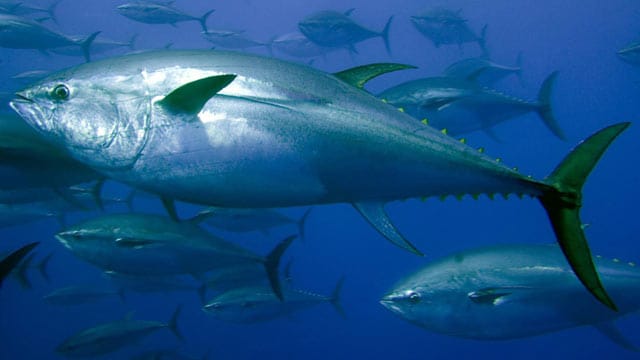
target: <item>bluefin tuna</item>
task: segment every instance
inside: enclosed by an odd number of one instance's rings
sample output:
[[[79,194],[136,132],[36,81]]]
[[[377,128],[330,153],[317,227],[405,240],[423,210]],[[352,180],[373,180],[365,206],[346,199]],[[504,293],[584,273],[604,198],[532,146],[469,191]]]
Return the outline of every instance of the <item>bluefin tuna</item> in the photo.
[[[323,56],[328,53],[336,49],[332,47],[320,46],[310,40],[300,32],[291,32],[276,37],[272,39],[270,45],[270,50],[274,50],[292,57],[305,59]]]
[[[461,14],[461,10],[454,11],[444,8],[433,8],[419,15],[411,16],[411,22],[418,31],[433,42],[434,46],[439,47],[442,45],[456,45],[460,46],[465,43],[473,42],[477,42],[481,49],[486,53],[485,39],[486,35],[486,25],[482,30],[480,37],[468,26],[467,21]]]
[[[227,208],[211,207],[199,212],[191,221],[200,222],[219,229],[231,232],[249,232],[258,231],[268,235],[269,230],[273,228],[291,224],[296,225],[301,239],[304,238],[305,223],[312,208],[308,209],[299,219],[294,219],[283,214],[274,209]]]
[[[363,84],[375,75],[407,67],[385,64],[377,64],[350,69],[331,75],[307,66],[254,55],[227,52],[167,50],[112,58],[85,64],[56,73],[17,94],[11,107],[54,143],[64,147],[77,159],[108,176],[153,193],[188,202],[225,207],[279,207],[350,202],[378,231],[395,244],[416,253],[421,253],[402,236],[384,211],[384,204],[390,201],[415,197],[492,194],[529,195],[539,200],[547,212],[557,237],[577,275],[600,300],[614,308],[597,276],[579,216],[581,190],[586,178],[609,145],[630,124],[622,123],[603,128],[575,148],[546,179],[536,180],[473,148],[422,123],[362,90]]]
[[[351,19],[350,15],[353,9],[343,13],[332,11],[322,11],[311,14],[298,23],[299,30],[309,39],[320,46],[329,47],[346,48],[355,53],[355,44],[374,37],[380,37],[383,39],[387,52],[391,53],[389,42],[389,31],[393,16],[389,18],[384,28],[380,33],[366,28]]]
[[[118,13],[132,20],[143,23],[152,24],[168,24],[175,26],[176,23],[188,21],[196,21],[200,24],[202,31],[207,32],[207,27],[206,23],[208,18],[215,10],[208,11],[200,17],[193,16],[173,7],[169,4],[164,4],[156,2],[146,2],[140,1],[136,2],[128,3],[117,6]]]
[[[217,48],[228,49],[238,49],[238,50],[250,48],[268,46],[268,44],[253,40],[246,36],[243,31],[222,30],[208,29],[207,31],[202,33],[203,37]]]
[[[134,275],[169,275],[188,274],[199,275],[213,270],[251,264],[263,264],[275,293],[281,298],[280,286],[277,272],[280,258],[296,236],[288,237],[280,243],[265,258],[246,249],[210,234],[196,225],[189,222],[176,223],[163,216],[138,214],[112,214],[102,216],[79,223],[56,234],[56,238],[78,257],[104,270]]]
[[[56,0],[46,7],[41,7],[33,5],[26,4],[22,2],[12,1],[0,1],[0,13],[3,13],[20,16],[25,15],[31,15],[35,14],[48,15],[47,19],[50,19],[57,23],[57,19],[55,15],[55,11],[58,5],[62,0]]]
[[[56,349],[57,352],[68,357],[87,357],[92,358],[114,352],[128,346],[134,345],[144,338],[159,330],[167,328],[179,339],[183,338],[177,327],[177,322],[181,308],[178,307],[168,323],[154,321],[132,320],[130,314],[123,319],[98,325],[81,331],[73,335],[61,343]]]
[[[135,50],[135,44],[138,34],[134,34],[127,42],[117,41],[100,37],[96,38],[92,43],[90,47],[91,52],[93,55],[109,53],[118,50],[126,50],[123,52],[131,52]],[[51,52],[59,55],[70,56],[83,56],[83,54],[78,47],[69,46],[50,49]]]
[[[452,336],[483,340],[500,340],[533,336],[580,326],[595,326],[617,343],[629,348],[616,331],[612,323],[616,318],[640,310],[640,270],[634,264],[597,257],[595,261],[603,282],[612,296],[617,300],[618,312],[602,306],[593,298],[586,296],[586,292],[564,261],[562,252],[557,245],[510,244],[484,247],[451,255],[430,264],[402,281],[380,300],[383,306],[404,319],[431,331]]]
[[[446,77],[452,77],[476,81],[482,84],[490,85],[510,75],[515,74],[522,83],[522,57],[519,53],[515,66],[509,66],[496,63],[485,57],[479,57],[467,58],[456,62],[447,67],[443,74]]]
[[[90,61],[90,47],[92,42],[100,32],[96,32],[82,39],[73,38],[49,29],[34,21],[24,18],[12,15],[0,14],[0,47],[18,49],[35,49],[43,51],[59,47],[70,46],[77,46],[81,48],[86,61]]]
[[[269,289],[264,287],[253,287],[232,289],[217,296],[203,307],[203,311],[221,320],[238,323],[253,323],[267,321],[286,316],[293,313],[321,303],[331,303],[340,315],[344,317],[344,312],[340,304],[340,294],[344,279],[340,279],[331,295],[327,296],[316,294],[307,291],[284,287],[284,294],[285,302],[279,301]]]
[[[561,139],[565,138],[563,133],[553,115],[551,104],[551,90],[557,76],[557,71],[547,77],[540,88],[537,101],[529,101],[513,97],[483,86],[472,80],[446,77],[434,77],[411,80],[388,89],[378,95],[381,99],[405,111],[416,118],[421,120],[438,129],[446,129],[448,134],[457,135],[479,130],[483,130],[494,138],[491,127],[510,119],[531,112],[537,113],[544,123],[554,135]]]
[[[52,291],[43,297],[43,300],[49,304],[65,306],[73,305],[77,305],[96,302],[105,300],[115,296],[119,297],[121,301],[124,301],[124,292],[110,289],[99,288],[94,285],[75,285],[56,289]]]

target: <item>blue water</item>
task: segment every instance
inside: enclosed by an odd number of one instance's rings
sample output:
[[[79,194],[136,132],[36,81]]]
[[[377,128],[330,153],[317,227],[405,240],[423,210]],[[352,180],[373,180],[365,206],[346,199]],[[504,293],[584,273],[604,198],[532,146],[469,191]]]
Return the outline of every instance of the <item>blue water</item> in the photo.
[[[27,242],[39,241],[38,258],[54,252],[49,270],[51,283],[32,272],[33,289],[22,289],[14,279],[7,280],[0,291],[0,359],[39,359],[60,358],[53,350],[62,340],[82,329],[121,317],[133,310],[135,318],[166,321],[177,304],[185,305],[179,324],[187,340],[182,344],[167,331],[159,331],[135,347],[117,353],[110,358],[123,359],[146,348],[177,347],[197,357],[210,350],[212,359],[347,359],[416,359],[485,358],[554,359],[637,358],[637,354],[619,348],[589,326],[526,339],[490,342],[466,340],[430,333],[399,319],[378,304],[378,299],[399,280],[433,259],[467,248],[496,243],[543,243],[555,241],[545,214],[536,200],[465,198],[462,202],[455,199],[395,202],[387,206],[390,215],[405,235],[427,254],[421,259],[389,244],[347,204],[316,206],[308,221],[306,241],[295,243],[285,257],[294,259],[293,274],[295,286],[329,295],[339,276],[346,276],[342,302],[348,317],[344,320],[327,304],[288,317],[264,324],[238,325],[220,322],[202,312],[196,293],[144,295],[128,294],[124,304],[115,299],[76,307],[57,307],[44,303],[41,297],[56,288],[77,283],[106,283],[98,270],[75,258],[51,236],[61,227],[54,219],[3,229],[0,249],[14,249]],[[602,127],[620,121],[637,121],[640,90],[640,70],[619,60],[614,52],[637,37],[640,30],[640,4],[637,0],[531,1],[492,0],[488,1],[448,1],[446,7],[462,10],[475,32],[488,23],[487,42],[493,61],[513,65],[519,51],[523,54],[523,86],[513,77],[495,85],[502,91],[533,100],[542,81],[552,70],[560,71],[553,96],[554,113],[569,138],[565,143],[553,137],[534,114],[501,124],[494,130],[503,142],[495,142],[482,133],[467,135],[467,142],[540,179],[581,139]],[[312,66],[331,72],[370,62],[390,61],[417,65],[419,69],[384,76],[369,83],[373,93],[408,79],[439,74],[452,61],[480,54],[476,44],[436,47],[413,28],[408,19],[435,4],[414,0],[378,1],[343,1],[245,0],[218,2],[177,0],[175,6],[197,16],[214,7],[216,11],[207,22],[211,28],[244,30],[252,37],[267,42],[271,37],[295,30],[298,21],[316,10],[356,8],[352,18],[373,29],[381,30],[390,14],[395,16],[390,35],[392,54],[388,56],[379,37],[357,45],[358,55],[339,50],[315,61]],[[594,253],[640,263],[636,202],[640,200],[638,160],[640,128],[635,124],[616,141],[593,172],[584,189],[583,220],[590,225],[586,231]],[[124,41],[138,33],[137,49],[160,48],[171,42],[174,48],[207,48],[211,45],[201,37],[198,22],[180,23],[176,27],[136,23],[116,13],[114,8],[125,1],[101,1],[63,0],[56,12],[59,25],[44,23],[67,34],[85,35],[100,29],[105,37]],[[0,49],[2,90],[13,91],[20,85],[7,79],[15,74],[32,69],[53,70],[82,63],[82,58],[47,55],[31,50]],[[227,235],[229,239],[264,253],[296,228],[283,227],[269,234]],[[640,346],[640,322],[634,314],[618,320],[619,329]],[[163,212],[159,202],[141,197],[135,203],[136,211]],[[120,195],[127,193],[122,185],[108,183],[104,193]],[[305,208],[293,208],[282,211],[294,217],[301,216]],[[195,207],[180,204],[180,213],[193,214]],[[68,224],[92,214],[68,215]],[[255,52],[266,55],[266,50],[256,48]],[[126,210],[116,206],[112,211]]]

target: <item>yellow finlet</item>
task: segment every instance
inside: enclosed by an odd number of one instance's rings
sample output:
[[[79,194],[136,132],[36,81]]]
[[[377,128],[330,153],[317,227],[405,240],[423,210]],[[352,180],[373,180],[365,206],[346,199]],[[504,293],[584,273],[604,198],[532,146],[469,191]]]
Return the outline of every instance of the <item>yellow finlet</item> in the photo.
[[[508,193],[501,193],[502,197],[506,200],[508,200],[508,198],[510,194]]]
[[[381,99],[381,100],[383,103],[387,103],[388,102],[387,99],[383,99],[385,98]]]
[[[503,160],[501,158],[497,158],[494,160],[498,163],[499,163]]]
[[[428,125],[429,123],[428,119],[425,118],[421,120],[421,123],[425,125]]]
[[[448,195],[442,195],[439,197],[440,201],[445,201],[447,196]]]
[[[484,153],[485,150],[484,147],[481,147],[476,150],[480,153]]]
[[[471,195],[474,200],[478,200],[480,194],[473,194]]]
[[[466,144],[466,139],[464,138],[462,138],[458,140],[463,144]]]
[[[462,200],[465,194],[463,193],[464,194],[459,194],[455,196],[457,200],[460,200],[458,201]]]
[[[628,265],[632,267],[635,267],[637,265],[633,262],[628,262]]]
[[[490,200],[494,200],[495,196],[495,194],[493,193],[487,193],[487,195]]]
[[[444,127],[441,131],[442,134],[447,135],[448,135],[448,130],[445,128]]]
[[[405,112],[404,108],[400,107],[399,106],[398,111],[399,111],[403,113]]]
[[[619,259],[615,258],[612,260],[614,263],[618,263],[621,261]]]

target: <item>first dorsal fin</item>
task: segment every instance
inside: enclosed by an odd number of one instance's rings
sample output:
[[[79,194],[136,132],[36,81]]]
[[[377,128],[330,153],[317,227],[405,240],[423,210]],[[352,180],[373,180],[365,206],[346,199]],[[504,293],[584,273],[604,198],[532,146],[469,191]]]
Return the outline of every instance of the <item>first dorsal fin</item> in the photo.
[[[341,71],[333,74],[336,77],[349,84],[361,89],[364,87],[365,83],[374,78],[384,74],[400,70],[415,69],[415,66],[396,63],[374,63],[371,64],[359,66]]]
[[[163,107],[169,111],[175,113],[190,114],[194,115],[200,112],[208,100],[231,83],[236,77],[236,75],[230,74],[226,74],[207,77],[190,82],[179,87],[164,97],[159,103]]]

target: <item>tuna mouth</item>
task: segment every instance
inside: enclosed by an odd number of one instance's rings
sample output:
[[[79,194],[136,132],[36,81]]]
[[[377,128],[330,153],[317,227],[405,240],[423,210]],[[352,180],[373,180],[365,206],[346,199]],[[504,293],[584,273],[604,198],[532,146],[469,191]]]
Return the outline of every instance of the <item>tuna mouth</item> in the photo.
[[[401,313],[402,311],[396,302],[397,296],[396,296],[389,294],[391,295],[386,295],[378,302],[387,309],[395,313]]]
[[[26,96],[19,92],[18,92],[14,95],[18,98],[11,101],[12,102],[20,102],[25,103],[23,102],[29,103],[33,103],[33,100],[32,100]]]

